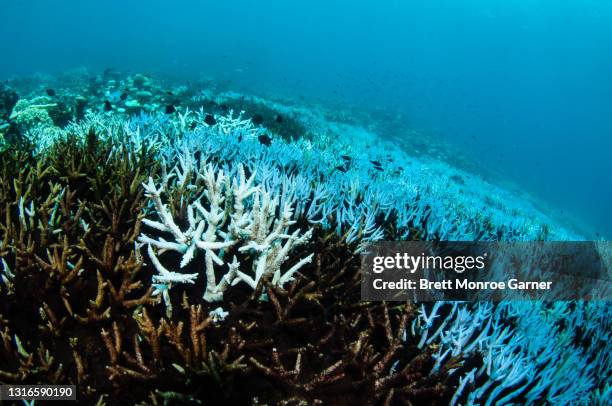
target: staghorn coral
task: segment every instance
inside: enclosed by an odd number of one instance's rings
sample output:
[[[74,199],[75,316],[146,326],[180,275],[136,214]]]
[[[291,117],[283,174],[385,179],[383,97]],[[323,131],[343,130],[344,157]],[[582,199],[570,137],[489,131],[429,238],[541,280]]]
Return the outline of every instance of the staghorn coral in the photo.
[[[146,288],[136,277],[141,271],[142,264],[133,249],[134,240],[139,233],[141,211],[145,201],[139,186],[139,166],[128,164],[137,160],[131,151],[114,150],[108,145],[98,145],[93,132],[86,143],[70,142],[59,144],[44,157],[33,158],[32,154],[9,150],[2,155],[3,180],[0,184],[1,214],[4,220],[0,226],[2,262],[5,274],[10,274],[10,290],[0,304],[0,314],[12,316],[2,321],[4,352],[0,357],[0,373],[16,382],[57,382],[81,384],[84,395],[89,396],[96,392],[90,385],[93,373],[88,371],[96,364],[85,355],[98,344],[84,332],[136,306],[155,303],[151,288]],[[141,155],[142,164],[151,164],[146,155]]]
[[[610,312],[605,302],[503,302],[497,305],[485,302],[462,306],[459,302],[450,303],[436,302],[430,310],[423,304],[410,329],[412,335],[419,338],[418,348],[437,347],[435,370],[449,357],[460,357],[462,364],[474,354],[483,359],[483,366],[472,368],[463,378],[451,400],[451,404],[504,404],[511,402],[531,404],[544,400],[552,404],[567,404],[578,398],[587,401],[595,379],[602,379],[606,386],[606,373],[611,367],[610,357],[601,353],[601,346],[609,337]],[[589,319],[590,331],[583,331],[585,319]]]
[[[158,272],[152,279],[158,284],[193,283],[200,273],[183,274],[167,270],[160,262],[152,247],[162,251],[176,251],[183,255],[179,266],[184,269],[193,259],[198,251],[203,251],[205,258],[206,288],[203,297],[206,301],[222,301],[225,289],[242,281],[255,290],[262,277],[271,277],[272,284],[282,286],[291,280],[297,271],[312,260],[312,254],[301,259],[289,269],[281,271],[281,267],[292,250],[308,241],[313,233],[311,229],[302,234],[301,229],[289,230],[297,221],[292,220],[294,201],[281,198],[276,192],[253,185],[254,174],[247,179],[243,166],[238,166],[236,178],[230,176],[203,161],[196,162],[193,155],[186,151],[179,156],[179,164],[169,173],[164,168],[160,187],[156,186],[152,178],[143,186],[161,222],[143,219],[144,224],[156,231],[172,235],[175,241],[167,241],[162,237],[155,239],[145,234],[139,237],[140,242],[147,245],[148,254]],[[175,211],[174,215],[162,200],[162,193],[176,191],[171,200],[182,203],[179,210],[183,211],[183,219],[188,225],[187,230],[181,230],[173,217],[181,215]],[[252,265],[248,271],[237,259],[237,254],[251,256]],[[215,266],[226,270],[218,283]],[[222,257],[234,259],[226,264]]]
[[[458,367],[450,360],[435,374],[427,373],[433,364],[432,352],[417,352],[414,343],[408,343],[403,332],[415,314],[412,305],[402,305],[392,308],[380,304],[355,302],[359,295],[358,260],[344,243],[330,241],[330,236],[319,235],[316,239],[320,245],[332,249],[317,256],[315,268],[306,276],[301,273],[286,290],[267,281],[259,285],[257,291],[251,293],[245,286],[229,291],[224,300],[230,307],[227,317],[221,322],[203,306],[189,304],[193,300],[200,300],[193,290],[185,290],[185,295],[171,316],[144,309],[133,314],[138,333],[125,334],[130,330],[115,323],[101,333],[110,362],[107,371],[114,388],[125,388],[138,381],[138,388],[121,396],[170,396],[191,403],[205,395],[212,404],[229,401],[235,404],[251,404],[253,395],[264,403],[279,404],[349,404],[357,401],[361,404],[390,404],[421,400],[445,402],[452,394],[453,380],[449,378],[448,370]],[[267,302],[259,300],[263,292],[268,298]],[[327,272],[333,265],[338,273]]]
[[[314,264],[306,264],[293,274],[295,280],[280,284],[269,274],[253,287],[239,283],[222,297],[227,314],[201,304],[199,290],[180,288],[174,298],[174,312],[169,316],[152,296],[150,281],[155,264],[140,255],[135,245],[147,200],[141,183],[152,173],[139,172],[142,164],[155,169],[147,154],[135,160],[135,152],[103,143],[91,132],[86,140],[61,143],[43,159],[34,160],[31,154],[13,153],[3,156],[2,171],[5,175],[0,192],[3,204],[2,255],[4,274],[11,274],[11,294],[3,289],[0,313],[12,318],[1,317],[3,347],[0,353],[1,380],[8,382],[77,383],[82,400],[116,403],[132,403],[169,397],[190,404],[205,393],[214,393],[215,402],[229,399],[238,404],[250,404],[254,395],[266,402],[292,402],[298,399],[308,402],[341,401],[329,391],[340,382],[346,400],[365,397],[372,403],[429,396],[448,397],[451,392],[442,382],[444,373],[427,376],[430,355],[404,356],[403,329],[414,315],[411,306],[392,309],[376,304],[358,305],[359,288],[358,259],[353,253],[354,247],[317,228]],[[237,178],[234,186],[245,191],[253,187],[245,176]],[[248,235],[250,225],[236,222],[233,232]],[[253,270],[258,258],[244,254],[244,264]],[[293,249],[303,256],[309,247],[297,244]],[[239,219],[236,199],[232,199],[231,212]],[[184,192],[200,194],[199,190],[185,187]],[[419,382],[418,388],[408,386],[409,382]],[[172,203],[182,206],[180,198]]]
[[[239,404],[250,404],[253,396],[273,402],[300,400],[317,402],[331,399],[327,388],[342,380],[345,394],[353,399],[366,395],[375,403],[391,397],[419,396],[415,389],[396,389],[405,384],[408,373],[418,374],[431,391],[443,397],[451,392],[438,385],[438,378],[426,377],[427,366],[422,357],[401,367],[390,381],[386,380],[393,356],[402,353],[401,331],[412,316],[411,308],[389,309],[372,304],[369,318],[362,316],[367,307],[355,306],[359,293],[358,261],[347,241],[315,230],[302,234],[292,223],[291,201],[282,196],[264,196],[267,191],[238,168],[223,176],[210,165],[197,163],[207,176],[193,177],[198,187],[180,187],[182,175],[167,183],[175,185],[166,209],[187,214],[190,197],[222,186],[250,197],[241,201],[232,192],[216,203],[229,214],[223,232],[237,237],[236,255],[240,257],[245,279],[255,277],[262,251],[249,252],[268,243],[272,265],[285,256],[289,246],[296,258],[313,258],[316,264],[295,260],[288,270],[303,262],[291,275],[295,280],[274,279],[274,273],[267,272],[253,285],[241,282],[222,296],[227,312],[201,304],[201,290],[182,287],[172,296],[174,312],[168,314],[153,295],[154,260],[141,255],[137,241],[147,208],[144,180],[165,172],[156,168],[150,147],[132,149],[100,138],[92,131],[85,136],[69,138],[41,156],[13,150],[2,153],[1,224],[2,274],[0,377],[3,382],[77,384],[80,398],[91,402],[130,403],[169,397],[191,403],[208,390],[219,401],[232,399]],[[302,360],[296,373],[275,373],[295,363],[298,352]],[[306,235],[316,241],[316,258],[303,243]],[[258,210],[261,223],[245,220]],[[187,266],[193,265],[204,257],[194,256]],[[201,206],[212,214],[209,200]],[[177,174],[185,175],[184,167],[179,165]],[[381,330],[392,334],[379,339]],[[139,382],[140,390],[134,390],[133,382]],[[244,377],[253,384],[243,386]],[[278,239],[268,237],[276,232]]]
[[[365,131],[331,122],[312,138],[300,137],[291,143],[239,116],[215,113],[215,124],[208,125],[204,108],[191,111],[179,107],[175,115],[143,114],[128,118],[116,112],[85,111],[83,121],[69,123],[64,129],[36,126],[28,129],[24,142],[0,154],[0,381],[28,383],[77,383],[82,402],[105,404],[197,404],[201,398],[212,404],[444,404],[545,402],[554,403],[605,403],[609,397],[609,311],[606,303],[571,303],[386,305],[359,301],[358,256],[364,242],[380,239],[570,239],[576,236],[544,218],[514,197],[476,177],[439,162],[413,159]],[[312,230],[307,242],[292,245],[278,275],[283,276],[303,259],[312,257],[281,284],[268,269],[257,279],[263,243],[275,230],[275,222],[289,226],[269,249],[279,252],[295,230]],[[216,303],[201,300],[206,290],[207,251],[195,243],[219,216],[213,241],[231,246],[210,249],[215,281],[210,286]],[[255,203],[262,207],[277,200],[259,240],[251,227]],[[192,284],[179,284],[151,283],[161,267],[178,275],[196,274]],[[91,93],[89,107],[97,104],[105,92]],[[241,209],[236,204],[238,194],[248,194]],[[267,146],[258,137],[266,132],[273,139]],[[146,91],[156,92],[151,81]]]

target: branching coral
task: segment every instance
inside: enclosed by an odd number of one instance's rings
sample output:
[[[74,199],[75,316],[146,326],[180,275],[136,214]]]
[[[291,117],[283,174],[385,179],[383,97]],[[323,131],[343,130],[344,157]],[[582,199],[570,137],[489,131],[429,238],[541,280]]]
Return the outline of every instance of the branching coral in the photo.
[[[177,283],[193,283],[200,273],[186,274],[170,271],[161,263],[152,247],[157,248],[160,252],[175,251],[181,254],[180,268],[185,268],[193,259],[198,251],[203,252],[205,259],[206,288],[203,297],[207,302],[223,300],[223,294],[228,287],[241,281],[255,289],[262,278],[271,276],[273,285],[282,286],[291,280],[296,271],[313,259],[311,253],[286,270],[281,269],[289,254],[294,248],[307,242],[312,234],[312,229],[302,233],[300,229],[290,230],[295,223],[292,219],[294,201],[284,200],[281,207],[279,195],[260,186],[253,186],[254,174],[247,178],[243,167],[239,165],[237,177],[232,177],[217,169],[211,163],[196,162],[192,154],[185,152],[180,157],[180,164],[170,172],[164,171],[161,181],[161,186],[157,187],[151,177],[144,187],[148,197],[153,204],[160,221],[144,219],[143,223],[156,231],[172,235],[175,241],[167,241],[161,236],[155,239],[143,233],[138,240],[148,246],[147,253],[159,273],[153,277],[154,282],[166,284]],[[181,230],[169,208],[162,200],[162,195],[166,190],[177,193],[176,197],[197,196],[194,200],[181,202],[186,212],[187,229]],[[252,264],[249,270],[242,270],[236,255],[226,264],[222,257],[228,256],[232,251],[252,257]],[[226,268],[218,284],[215,267]]]
[[[1,289],[0,326],[3,330],[4,350],[0,357],[0,374],[16,382],[72,383],[82,385],[83,396],[92,396],[96,390],[90,386],[95,374],[95,361],[86,353],[98,344],[91,337],[83,336],[82,331],[116,318],[128,309],[157,302],[152,298],[152,288],[144,286],[140,280],[143,264],[134,251],[133,246],[140,227],[140,213],[145,201],[138,187],[143,178],[138,173],[140,164],[151,165],[150,157],[142,153],[137,160],[132,151],[114,149],[107,144],[98,143],[93,132],[88,141],[76,140],[58,144],[43,156],[36,159],[30,154],[11,151],[3,152],[0,169],[4,177],[0,184],[0,214],[4,220],[0,225],[0,249],[4,283],[11,290]],[[10,320],[2,319],[2,315],[11,315]]]
[[[428,375],[432,355],[405,351],[414,346],[404,342],[403,331],[414,315],[412,306],[389,308],[376,304],[359,304],[359,267],[354,244],[317,225],[302,233],[293,212],[297,204],[292,182],[278,193],[269,192],[266,184],[256,184],[257,175],[239,167],[222,169],[183,154],[176,167],[159,170],[160,187],[144,180],[157,174],[146,148],[135,150],[117,147],[90,134],[84,140],[62,143],[46,157],[16,154],[3,160],[2,172],[15,182],[3,181],[0,191],[3,204],[2,249],[5,274],[12,274],[13,294],[1,291],[0,315],[11,314],[11,320],[2,319],[3,347],[0,352],[0,371],[7,382],[50,382],[78,384],[82,400],[136,403],[150,396],[189,399],[213,392],[216,403],[229,399],[238,404],[250,403],[254,394],[264,401],[340,402],[342,397],[351,402],[362,398],[371,403],[404,399],[449,398],[453,386],[443,366],[436,375]],[[201,302],[201,291],[178,289],[170,315],[157,305],[150,282],[158,262],[178,253],[177,264],[188,254],[191,243],[196,248],[184,267],[205,266],[207,249],[220,259],[233,258],[249,267],[237,269],[233,281],[244,282],[222,292],[224,311]],[[148,244],[153,256],[141,255],[137,237],[142,223],[159,235]],[[204,237],[213,224],[215,243],[235,242],[218,250]],[[159,221],[143,219],[143,212],[158,213]],[[211,257],[215,273],[225,272]],[[329,395],[334,387],[341,388],[342,396]],[[145,164],[154,169],[147,173],[141,169]],[[236,379],[249,384],[234,385]]]
[[[509,302],[496,305],[489,303],[481,303],[471,306],[454,303],[436,302],[429,311],[422,304],[418,317],[413,320],[411,331],[413,336],[419,337],[419,347],[436,346],[434,371],[450,357],[460,357],[462,365],[473,355],[483,358],[483,365],[479,368],[474,368],[461,378],[462,383],[456,390],[452,404],[466,403],[505,404],[512,402],[532,404],[544,399],[551,404],[568,404],[573,399],[587,399],[589,388],[593,387],[595,377],[606,380],[604,371],[611,368],[609,357],[601,358],[601,342],[607,338],[609,311],[601,302],[570,304],[566,302],[545,303],[541,302]],[[582,331],[583,316],[589,318],[592,326],[599,325],[590,337]],[[562,333],[557,324],[561,319],[565,325]],[[577,340],[583,343],[579,348],[572,345]]]
[[[290,141],[216,105],[215,111],[179,109],[171,114],[141,114],[129,119],[117,113],[87,111],[81,121],[69,123],[64,129],[32,124],[21,145],[0,152],[0,382],[76,384],[83,402],[102,404],[195,403],[204,397],[210,404],[409,404],[606,403],[610,395],[610,316],[608,303],[481,303],[389,304],[360,301],[359,252],[366,242],[381,239],[502,239],[571,238],[566,230],[530,218],[517,201],[482,180],[438,162],[412,160],[365,131],[330,123],[318,136]],[[147,79],[147,97],[162,98]],[[120,101],[115,79],[112,94]],[[45,105],[32,108],[47,115]]]

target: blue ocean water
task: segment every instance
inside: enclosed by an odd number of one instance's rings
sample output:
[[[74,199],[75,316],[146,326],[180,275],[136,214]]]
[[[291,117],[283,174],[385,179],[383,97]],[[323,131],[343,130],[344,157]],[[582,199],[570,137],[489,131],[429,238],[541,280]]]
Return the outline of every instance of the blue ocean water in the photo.
[[[590,237],[612,237],[612,219],[608,213],[612,203],[612,32],[612,3],[598,0],[573,1],[517,0],[512,2],[473,0],[459,1],[365,1],[279,0],[249,1],[88,1],[2,0],[0,4],[0,78],[86,66],[92,69],[114,68],[173,75],[187,79],[207,75],[255,93],[278,93],[305,100],[375,112],[423,133],[445,139],[487,170],[533,194],[554,215],[585,228]]]

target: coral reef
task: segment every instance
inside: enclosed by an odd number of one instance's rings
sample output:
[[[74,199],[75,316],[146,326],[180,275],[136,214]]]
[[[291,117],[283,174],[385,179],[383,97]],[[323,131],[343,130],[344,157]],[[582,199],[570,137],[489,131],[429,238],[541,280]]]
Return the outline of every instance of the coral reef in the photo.
[[[57,107],[57,104],[52,102],[50,98],[46,96],[40,96],[30,100],[26,99],[20,99],[15,105],[9,118],[15,122],[23,130],[35,127],[49,127],[54,123],[48,113],[49,109]]]
[[[142,270],[132,246],[140,228],[141,212],[145,202],[138,180],[144,166],[153,164],[150,154],[125,150],[115,152],[111,146],[98,144],[95,134],[91,131],[85,143],[73,139],[57,144],[46,156],[34,158],[31,152],[9,150],[2,154],[2,183],[0,195],[2,199],[1,251],[6,283],[1,304],[3,340],[5,344],[0,375],[14,382],[70,382],[80,385],[83,392],[88,393],[89,365],[85,355],[99,344],[92,341],[91,332],[101,323],[117,316],[118,309],[130,309],[148,303],[154,303],[152,289],[134,279]]]
[[[20,136],[17,126],[10,118],[12,111],[19,99],[19,95],[12,89],[0,83],[0,151],[7,147],[8,144]]]
[[[171,234],[176,241],[167,241],[160,237],[156,240],[142,233],[138,241],[148,246],[148,254],[159,274],[153,277],[159,289],[167,290],[170,283],[193,283],[198,274],[181,274],[167,270],[160,262],[151,247],[164,251],[175,251],[183,254],[179,268],[183,268],[191,262],[198,251],[203,251],[205,258],[206,289],[203,298],[207,301],[219,301],[223,299],[223,294],[230,285],[243,282],[255,290],[261,279],[270,276],[272,285],[282,286],[293,279],[293,275],[304,265],[312,261],[312,254],[300,260],[289,269],[281,272],[281,267],[294,248],[307,242],[313,233],[311,229],[303,233],[298,229],[290,233],[289,229],[296,221],[292,220],[294,201],[282,198],[273,190],[269,191],[253,185],[254,174],[247,179],[243,166],[238,167],[238,177],[229,178],[222,170],[216,170],[212,164],[205,164],[203,160],[196,162],[192,153],[186,152],[179,156],[180,165],[169,174],[164,165],[160,188],[156,186],[152,178],[143,186],[154,207],[161,222],[144,219],[144,224],[159,232]],[[183,204],[172,212],[186,212],[188,227],[184,232],[176,223],[173,214],[162,200],[162,193],[167,189],[176,191],[171,200]],[[240,267],[236,254],[254,255],[251,271]],[[215,264],[228,269],[216,284]],[[234,259],[226,265],[216,252],[221,250],[228,259],[231,255]],[[192,202],[190,196],[205,196],[205,202],[201,198]],[[246,201],[252,195],[251,207],[246,207]]]
[[[587,399],[595,380],[601,379],[612,367],[612,360],[600,351],[610,334],[610,312],[606,302],[556,302],[552,303],[536,302],[504,302],[495,306],[490,303],[480,303],[470,306],[461,306],[458,302],[450,303],[436,302],[431,309],[421,306],[418,317],[413,320],[411,331],[413,336],[420,337],[418,348],[434,345],[437,349],[435,370],[449,357],[458,356],[468,358],[476,352],[482,357],[483,363],[480,368],[474,367],[466,376],[454,395],[451,404],[456,404],[463,394],[469,403],[505,404],[512,402],[526,404],[533,404],[543,400],[553,404],[570,404],[578,399]],[[585,318],[589,320],[589,332],[583,331]]]
[[[581,239],[578,235],[547,218],[522,198],[490,184],[479,177],[436,160],[418,159],[371,133],[353,125],[331,122],[315,112],[254,98],[248,100],[231,93],[166,85],[144,75],[124,75],[110,70],[96,76],[81,71],[62,77],[62,83],[17,83],[23,98],[6,113],[19,127],[21,142],[6,143],[0,154],[0,383],[77,384],[79,402],[90,404],[230,404],[353,404],[384,405],[411,404],[606,403],[610,396],[610,309],[606,302],[510,303],[381,303],[360,301],[360,253],[369,242],[384,239],[421,240],[494,240]],[[41,96],[41,90],[54,87],[54,96]],[[231,108],[252,109],[235,113]]]
[[[0,83],[0,119],[5,120],[9,118],[14,107],[19,99],[18,94],[12,89]]]
[[[2,161],[2,216],[8,220],[2,225],[3,297],[0,307],[3,345],[0,376],[6,382],[78,384],[81,398],[116,404],[169,396],[193,400],[210,389],[216,396],[247,404],[255,394],[261,401],[293,401],[347,403],[349,399],[369,399],[373,402],[396,399],[447,399],[451,392],[446,369],[432,376],[425,373],[432,362],[431,353],[405,352],[405,328],[416,313],[410,305],[389,308],[382,304],[359,304],[358,259],[348,245],[320,229],[313,237],[316,264],[308,264],[309,272],[292,273],[296,280],[284,288],[271,274],[263,274],[256,285],[240,284],[222,299],[229,312],[220,312],[202,303],[200,290],[184,289],[172,297],[174,312],[163,311],[150,283],[157,261],[140,255],[137,242],[147,201],[142,183],[148,168],[156,167],[150,150],[134,151],[99,141],[92,130],[84,141],[75,137],[59,143],[43,158],[20,152],[6,152]],[[252,230],[256,224],[240,223],[240,199],[233,199],[235,233]],[[286,208],[274,227],[260,216],[268,231],[283,234],[291,211]],[[234,188],[250,194],[259,194],[243,173]],[[227,180],[218,174],[206,187],[214,188]],[[262,256],[242,261],[256,269]],[[238,390],[234,381],[250,382]],[[255,239],[249,244],[263,246],[263,241]],[[204,165],[203,173],[215,174]],[[198,195],[197,188],[184,188]],[[133,382],[138,382],[140,390],[134,390]]]

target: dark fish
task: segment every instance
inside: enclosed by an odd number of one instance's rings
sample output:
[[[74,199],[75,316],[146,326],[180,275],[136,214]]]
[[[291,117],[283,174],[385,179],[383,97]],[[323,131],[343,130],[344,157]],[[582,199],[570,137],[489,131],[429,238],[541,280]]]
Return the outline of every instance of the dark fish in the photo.
[[[47,95],[51,97],[54,97],[56,94],[55,90],[51,88],[47,88],[46,91]]]
[[[197,124],[194,120],[194,122],[192,122],[190,126],[190,130],[194,130],[197,126]]]
[[[128,95],[128,93],[127,92],[123,92],[120,96],[120,100],[123,101],[125,101],[127,99]]]
[[[283,121],[283,117],[281,115],[277,115],[275,118],[275,120],[277,123],[281,123]]]
[[[346,155],[341,155],[341,158],[346,161],[349,162],[353,159],[350,156]]]
[[[222,105],[219,105],[219,108],[224,111],[228,111],[229,109],[230,108],[226,105],[224,104],[220,104]]]
[[[374,170],[375,169],[379,171],[383,171],[383,168],[379,166],[374,166]]]
[[[255,125],[261,125],[263,122],[263,116],[260,114],[255,114],[251,119],[252,123]]]
[[[166,94],[169,95],[173,96],[175,94],[171,91],[166,91]]]
[[[346,173],[348,169],[343,165],[341,165],[334,168],[344,173]]]
[[[207,114],[204,120],[205,123],[210,126],[214,126],[217,123],[215,119],[211,114]]]
[[[464,180],[461,176],[457,175],[454,175],[449,178],[452,180],[456,183],[460,185],[465,185],[465,181]]]
[[[112,106],[110,102],[107,100],[105,100],[104,103],[104,110],[107,111],[107,112],[112,110]]]
[[[266,146],[270,146],[271,144],[272,138],[266,135],[261,135],[257,137],[260,143]]]
[[[376,167],[382,167],[382,166],[381,162],[373,160],[370,160],[371,163]]]
[[[243,137],[242,138],[242,134],[241,133],[238,137],[238,142],[241,142]]]
[[[177,111],[176,110],[174,106],[170,104],[165,106],[165,113],[168,114],[172,114]]]

